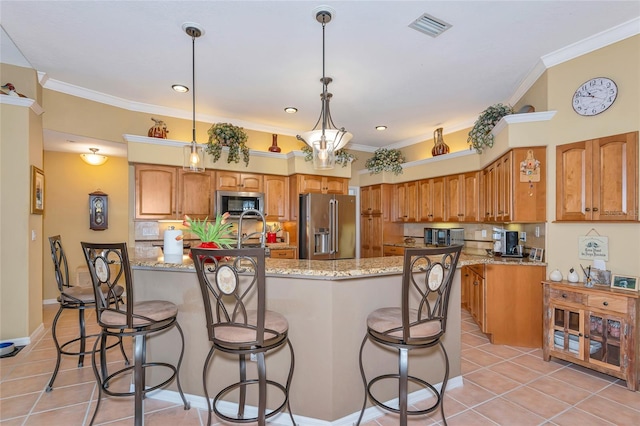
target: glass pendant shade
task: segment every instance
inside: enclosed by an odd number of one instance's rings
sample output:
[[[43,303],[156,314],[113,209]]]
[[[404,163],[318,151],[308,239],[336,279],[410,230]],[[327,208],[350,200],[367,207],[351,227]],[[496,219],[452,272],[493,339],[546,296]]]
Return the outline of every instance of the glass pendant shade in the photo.
[[[204,163],[204,150],[203,146],[199,145],[194,141],[190,144],[184,146],[183,151],[183,170],[187,171],[198,172],[202,172],[205,170]]]
[[[83,161],[88,164],[98,166],[104,164],[109,158],[103,155],[97,154],[98,148],[90,148],[91,153],[89,154],[84,153],[80,155]]]
[[[329,104],[333,94],[328,92],[328,86],[332,81],[332,77],[325,77],[325,25],[331,21],[332,15],[330,11],[321,9],[316,13],[316,20],[322,24],[323,35],[322,39],[323,51],[323,75],[321,81],[323,90],[320,96],[322,104],[320,116],[313,129],[296,136],[300,140],[312,148],[314,169],[319,170],[333,169],[335,164],[335,153],[344,147],[354,136],[343,128],[337,128],[333,122],[329,108]]]

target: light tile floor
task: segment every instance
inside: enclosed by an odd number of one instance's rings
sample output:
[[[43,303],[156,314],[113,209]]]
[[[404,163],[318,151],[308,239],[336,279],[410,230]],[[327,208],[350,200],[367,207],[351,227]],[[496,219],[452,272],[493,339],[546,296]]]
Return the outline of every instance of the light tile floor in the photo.
[[[448,424],[452,426],[461,425],[640,425],[640,392],[631,392],[626,389],[625,382],[572,364],[556,360],[547,363],[541,360],[541,350],[494,345],[490,344],[467,312],[462,312],[462,365],[464,386],[446,392],[445,409]],[[56,304],[44,307],[45,332],[43,337],[12,358],[0,359],[0,425],[87,425],[94,410],[97,392],[89,360],[85,360],[85,367],[77,369],[77,358],[65,356],[53,391],[47,394],[44,390],[55,365],[55,349],[50,331],[52,319],[57,309]],[[145,421],[147,425],[201,425],[206,424],[207,412],[196,408],[186,411],[179,405],[147,398]],[[133,425],[133,404],[131,398],[110,398],[103,400],[96,424]],[[59,322],[59,334],[62,341],[77,331],[77,313],[65,312]],[[440,412],[431,415],[411,418],[410,424],[419,425],[442,424]],[[369,422],[364,426],[389,426],[398,424],[397,416],[390,414]],[[88,330],[96,332],[95,318],[91,311],[87,313]]]

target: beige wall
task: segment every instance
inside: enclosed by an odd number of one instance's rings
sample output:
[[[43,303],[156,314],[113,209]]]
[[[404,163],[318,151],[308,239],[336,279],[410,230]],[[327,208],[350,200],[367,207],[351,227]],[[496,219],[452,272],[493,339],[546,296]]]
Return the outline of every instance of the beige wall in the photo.
[[[44,168],[47,180],[47,213],[44,220],[43,251],[44,266],[43,288],[43,299],[48,300],[55,299],[58,295],[47,237],[55,235],[61,236],[68,262],[71,282],[75,282],[77,267],[87,267],[79,243],[83,241],[98,242],[117,242],[128,241],[128,230],[131,225],[129,217],[128,176],[128,164],[125,158],[112,157],[102,166],[92,166],[85,163],[78,154],[45,151],[44,160]],[[89,194],[99,189],[108,194],[108,230],[94,231],[89,228]]]
[[[547,154],[548,164],[556,164],[555,145],[567,143],[639,130],[640,124],[640,36],[636,36],[559,65],[548,70],[548,86],[546,90],[549,102],[549,110],[558,110],[556,116],[549,123],[550,129],[550,144]],[[609,237],[609,260],[606,266],[615,273],[640,276],[640,223],[554,223],[556,206],[555,199],[556,176],[551,166],[547,175],[548,188],[547,213],[548,222],[547,235],[547,260],[549,273],[558,267],[565,277],[571,267],[579,268],[580,263],[586,266],[590,262],[578,258],[578,237],[586,235],[593,229],[601,235]],[[571,101],[574,91],[588,79],[599,76],[606,76],[613,79],[618,85],[619,95],[610,109],[603,113],[593,117],[581,117],[572,110]]]
[[[2,243],[0,247],[0,341],[31,336],[42,323],[42,239],[41,241],[43,216],[30,214],[31,188],[31,164],[42,169],[42,129],[40,116],[27,106],[15,106],[2,103],[0,107],[0,239]],[[45,210],[47,183],[45,179]],[[32,241],[31,232],[35,233],[36,238]]]

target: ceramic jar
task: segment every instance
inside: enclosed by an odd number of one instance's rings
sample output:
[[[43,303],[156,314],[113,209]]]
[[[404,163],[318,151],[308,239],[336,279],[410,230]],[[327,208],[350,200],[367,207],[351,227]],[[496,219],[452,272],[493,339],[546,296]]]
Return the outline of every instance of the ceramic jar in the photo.
[[[571,268],[569,272],[569,274],[567,278],[569,282],[576,283],[580,280],[579,275],[575,270],[574,268]]]
[[[557,269],[556,269],[550,273],[549,277],[551,281],[553,281],[557,282],[562,281],[563,277],[561,272]]]

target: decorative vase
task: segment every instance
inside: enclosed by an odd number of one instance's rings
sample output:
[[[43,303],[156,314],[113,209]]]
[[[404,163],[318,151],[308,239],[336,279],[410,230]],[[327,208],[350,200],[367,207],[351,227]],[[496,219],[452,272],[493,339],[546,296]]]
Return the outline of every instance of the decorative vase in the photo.
[[[272,144],[268,149],[270,152],[279,153],[281,152],[281,148],[277,146],[277,139],[278,135],[276,134],[272,134]]]
[[[550,273],[549,277],[551,281],[553,281],[557,282],[562,281],[563,277],[561,272],[557,269]]]
[[[267,232],[266,235],[267,239],[267,243],[276,243],[277,241],[276,233],[274,232]]]
[[[209,249],[214,250],[219,248],[219,246],[214,242],[201,242],[200,244],[195,247],[198,248]],[[192,253],[193,252],[189,251],[189,256],[192,260],[193,258]],[[222,257],[215,256],[215,259],[219,261]],[[207,263],[212,263],[211,259],[204,262]],[[202,260],[203,256],[201,256]]]
[[[577,283],[579,280],[579,275],[575,270],[574,268],[571,268],[567,279],[568,279],[569,282]]]
[[[434,132],[434,146],[432,149],[432,156],[434,157],[440,155],[447,154],[450,152],[450,148],[444,142],[442,133],[444,128],[437,128]]]
[[[148,131],[148,137],[150,137],[166,139],[168,133],[167,126],[165,122],[161,120],[157,120],[154,118],[150,118],[155,124]]]

